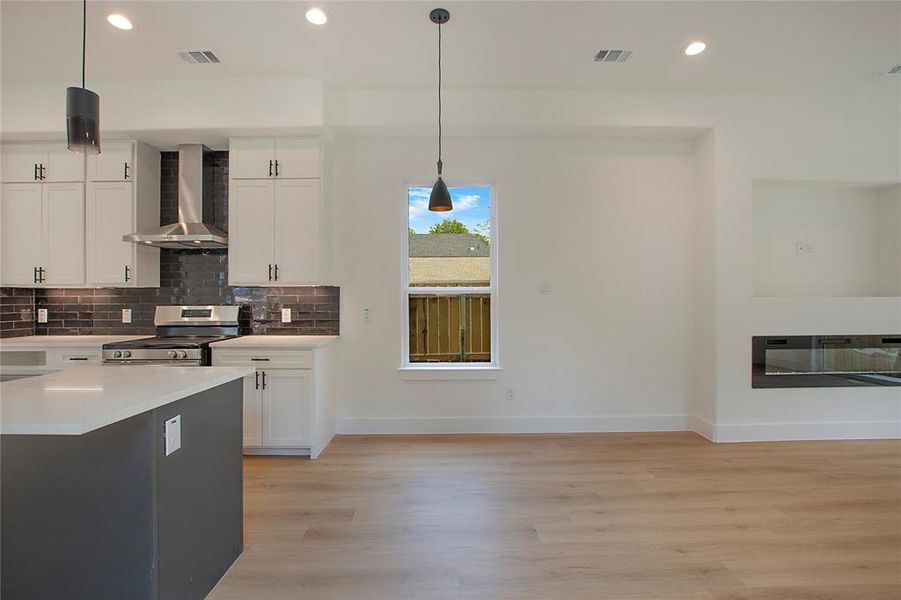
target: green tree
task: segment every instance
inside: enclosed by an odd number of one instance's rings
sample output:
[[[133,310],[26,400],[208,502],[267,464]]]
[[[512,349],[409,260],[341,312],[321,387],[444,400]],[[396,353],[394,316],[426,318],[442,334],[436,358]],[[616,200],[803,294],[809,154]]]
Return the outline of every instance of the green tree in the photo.
[[[486,243],[490,245],[490,223],[486,220],[485,222],[479,223],[474,226],[473,234],[479,238]]]
[[[433,225],[428,232],[431,234],[461,234],[470,233],[468,229],[461,221],[454,219],[446,219]]]

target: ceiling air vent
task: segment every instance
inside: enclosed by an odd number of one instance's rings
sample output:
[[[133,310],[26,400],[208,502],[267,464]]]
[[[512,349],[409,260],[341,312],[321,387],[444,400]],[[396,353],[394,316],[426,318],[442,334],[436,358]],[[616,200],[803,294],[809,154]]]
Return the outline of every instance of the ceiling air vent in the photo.
[[[220,63],[220,59],[210,50],[188,50],[186,51],[180,51],[178,54],[182,60],[191,64],[203,64]]]
[[[632,50],[618,50],[604,49],[598,51],[594,56],[594,62],[607,63],[623,63],[629,60],[632,54]]]

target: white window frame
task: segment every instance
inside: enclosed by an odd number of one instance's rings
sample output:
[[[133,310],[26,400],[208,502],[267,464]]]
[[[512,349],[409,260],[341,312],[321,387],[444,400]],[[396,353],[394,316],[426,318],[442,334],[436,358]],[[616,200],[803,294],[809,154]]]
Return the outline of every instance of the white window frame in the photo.
[[[490,259],[491,276],[489,287],[409,287],[409,187],[431,188],[435,181],[416,178],[404,180],[403,185],[400,237],[401,277],[401,353],[400,370],[406,379],[456,379],[453,373],[462,374],[466,378],[493,378],[492,373],[501,370],[499,355],[499,284],[498,257],[499,251],[498,198],[497,181],[492,179],[445,179],[448,188],[467,187],[489,187]],[[472,362],[410,363],[409,358],[409,298],[410,294],[448,294],[452,295],[481,294],[490,293],[490,342],[491,362]]]

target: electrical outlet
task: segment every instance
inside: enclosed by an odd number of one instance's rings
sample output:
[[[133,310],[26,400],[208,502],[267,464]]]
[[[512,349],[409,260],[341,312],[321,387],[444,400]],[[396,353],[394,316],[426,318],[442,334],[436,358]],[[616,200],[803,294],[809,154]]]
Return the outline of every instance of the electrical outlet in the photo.
[[[552,284],[549,282],[540,282],[538,285],[538,295],[552,295],[553,291],[552,288]]]
[[[806,256],[810,256],[814,254],[813,245],[807,241],[800,240],[795,242],[795,251],[797,255]]]
[[[505,388],[505,399],[509,402],[513,402],[515,399],[514,388],[512,387],[509,387]]]
[[[363,310],[363,321],[366,322],[370,322],[371,320],[371,309],[368,307],[364,307]]]
[[[121,318],[122,323],[131,323],[132,321],[132,309],[129,309],[125,308],[127,309],[122,309],[122,313]]]
[[[48,323],[48,309],[38,309],[37,314],[37,323]]]
[[[281,308],[281,323],[291,323],[292,319],[291,308]]]
[[[181,428],[180,415],[176,415],[176,416],[166,421],[164,426],[165,440],[165,455],[168,456],[179,449],[181,446]]]

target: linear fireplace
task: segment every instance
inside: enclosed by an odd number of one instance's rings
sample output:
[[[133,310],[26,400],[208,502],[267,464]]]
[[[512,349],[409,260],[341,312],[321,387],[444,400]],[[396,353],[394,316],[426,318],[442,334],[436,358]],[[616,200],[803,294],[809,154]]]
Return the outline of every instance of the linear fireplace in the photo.
[[[901,334],[877,335],[768,336],[753,336],[752,341],[752,388],[838,387],[869,386],[901,386]]]

